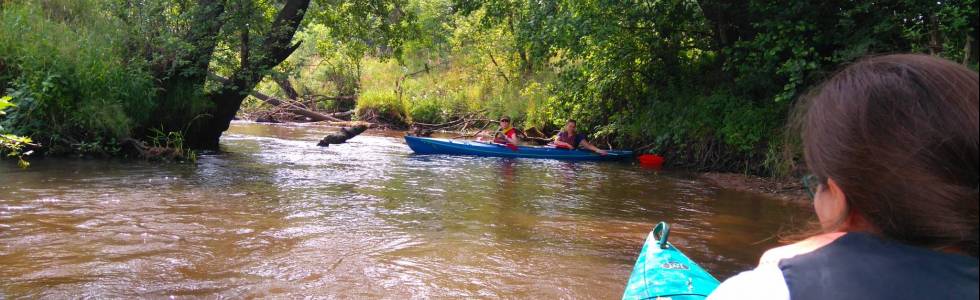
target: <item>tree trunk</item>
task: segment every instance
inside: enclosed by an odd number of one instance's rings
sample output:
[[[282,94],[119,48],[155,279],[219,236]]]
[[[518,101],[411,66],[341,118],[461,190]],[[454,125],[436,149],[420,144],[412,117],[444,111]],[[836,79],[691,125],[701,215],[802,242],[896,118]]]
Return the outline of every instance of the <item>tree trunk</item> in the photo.
[[[228,128],[232,120],[239,109],[242,102],[268,70],[282,62],[298,48],[299,43],[293,44],[292,39],[310,4],[310,0],[289,0],[278,13],[262,43],[257,49],[251,49],[252,54],[246,63],[234,72],[227,83],[223,83],[217,90],[206,95],[212,106],[203,117],[191,123],[185,135],[188,146],[198,149],[217,149],[220,137]]]
[[[942,34],[941,29],[939,25],[939,18],[936,14],[932,14],[928,19],[929,37],[928,47],[931,55],[939,55],[943,52],[942,38]]]
[[[186,44],[195,46],[189,51],[173,53],[160,53],[156,54],[164,57],[175,55],[172,59],[164,61],[152,67],[154,77],[158,79],[160,91],[157,97],[160,101],[151,118],[147,123],[147,127],[161,127],[168,131],[184,131],[194,120],[194,114],[199,113],[188,103],[196,100],[186,91],[196,91],[201,90],[207,78],[207,71],[215,48],[218,42],[218,36],[225,20],[221,17],[225,12],[225,7],[220,0],[201,0],[190,14],[193,27],[182,39]],[[135,132],[137,136],[145,133]]]
[[[698,3],[707,22],[709,23],[712,30],[714,42],[716,49],[723,49],[734,45],[735,41],[751,39],[754,34],[751,31],[752,15],[748,13],[750,3],[737,1],[699,0]]]
[[[288,76],[284,75],[278,76],[273,75],[272,78],[275,83],[281,88],[288,98],[293,99],[299,99],[299,95],[298,91],[294,88],[292,84],[289,80]]]
[[[356,125],[351,127],[345,127],[341,128],[338,132],[329,134],[322,139],[318,142],[318,146],[325,147],[329,146],[331,144],[338,144],[343,143],[352,138],[362,133],[368,129],[368,125]]]
[[[968,66],[971,62],[976,60],[975,57],[977,53],[975,49],[976,47],[976,40],[974,40],[972,36],[968,33],[966,36],[962,64]]]
[[[489,47],[488,51],[489,59],[490,57],[492,63],[495,67],[496,68],[498,73],[505,81],[505,83],[509,84],[510,82],[509,78],[507,76],[504,72],[503,70],[498,64],[493,55],[493,49]]]
[[[517,33],[514,19],[515,15],[512,7],[507,19],[508,24],[511,34],[515,36],[515,43],[513,46],[519,57],[521,63],[521,67],[520,67],[522,78],[526,78],[533,72],[533,68],[532,64],[531,59],[528,54],[525,46],[520,41],[516,39]]]

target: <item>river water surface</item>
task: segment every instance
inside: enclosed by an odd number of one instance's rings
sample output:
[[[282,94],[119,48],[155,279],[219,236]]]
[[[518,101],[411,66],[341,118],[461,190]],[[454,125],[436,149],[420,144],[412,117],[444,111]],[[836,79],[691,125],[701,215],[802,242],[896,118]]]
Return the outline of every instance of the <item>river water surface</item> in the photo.
[[[330,128],[237,123],[222,137],[223,154],[201,156],[195,164],[175,164],[106,160],[37,159],[24,171],[9,161],[0,161],[0,299],[21,297],[74,298],[200,296],[261,297],[334,296],[344,298],[504,297],[509,298],[619,298],[646,233],[660,220],[672,223],[671,241],[721,280],[754,265],[762,251],[777,244],[774,234],[809,217],[806,206],[748,193],[717,188],[690,175],[645,169],[629,163],[571,163],[558,161],[413,155],[396,132],[369,132],[341,145],[319,148],[315,144]]]

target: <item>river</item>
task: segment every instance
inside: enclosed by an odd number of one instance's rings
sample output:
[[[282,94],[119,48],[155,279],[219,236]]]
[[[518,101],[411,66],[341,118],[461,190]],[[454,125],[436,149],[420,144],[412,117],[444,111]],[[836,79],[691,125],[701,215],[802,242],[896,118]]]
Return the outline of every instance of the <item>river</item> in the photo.
[[[95,159],[35,159],[29,169],[21,170],[10,160],[0,161],[0,298],[105,298],[189,296],[270,297],[329,296],[344,298],[619,298],[646,234],[660,220],[672,223],[671,241],[720,280],[753,266],[763,251],[778,244],[774,235],[810,217],[804,204],[715,187],[691,174],[646,169],[630,163],[572,163],[560,161],[413,155],[397,132],[369,132],[340,145],[321,148],[315,142],[331,129],[320,127],[235,123],[222,139],[223,154],[202,155],[196,163],[164,163]]]

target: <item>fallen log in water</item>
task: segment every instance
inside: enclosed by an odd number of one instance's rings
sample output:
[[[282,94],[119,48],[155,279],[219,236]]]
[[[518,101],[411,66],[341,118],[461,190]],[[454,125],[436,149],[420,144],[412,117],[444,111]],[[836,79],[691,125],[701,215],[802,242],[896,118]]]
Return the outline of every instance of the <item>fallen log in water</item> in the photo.
[[[327,115],[338,118],[346,117],[350,117],[353,115],[354,111],[355,110],[347,110],[349,111],[336,112],[327,114]]]
[[[364,126],[368,128],[377,128],[379,124],[370,122],[360,121],[321,121],[312,123],[309,124],[323,125],[339,127],[349,127]]]
[[[362,124],[350,127],[342,127],[338,132],[329,134],[319,141],[318,146],[326,147],[332,144],[338,144],[343,143],[352,138],[362,133],[368,129],[368,126]]]

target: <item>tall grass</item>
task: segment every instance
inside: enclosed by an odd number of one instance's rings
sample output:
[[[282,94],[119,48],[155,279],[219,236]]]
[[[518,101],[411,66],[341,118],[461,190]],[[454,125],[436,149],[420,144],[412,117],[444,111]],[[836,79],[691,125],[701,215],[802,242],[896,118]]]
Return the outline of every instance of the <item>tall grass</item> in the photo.
[[[369,58],[365,59],[361,80],[362,93],[358,100],[358,115],[377,105],[400,106],[406,122],[429,123],[440,123],[465,114],[477,112],[491,118],[507,115],[514,119],[520,126],[543,126],[552,123],[551,116],[546,112],[547,108],[544,104],[550,96],[547,86],[541,83],[541,78],[533,78],[522,81],[507,81],[492,74],[488,76],[479,69],[466,64],[457,57],[429,65],[429,71],[425,72],[423,66],[419,69],[410,69],[393,60],[383,61]],[[377,97],[382,94],[389,96]]]
[[[101,4],[91,1],[46,1],[41,2],[7,2],[0,13],[0,93],[8,94],[16,105],[0,122],[17,134],[29,136],[54,152],[72,152],[73,145],[108,142],[128,136],[133,128],[149,117],[154,108],[154,83],[142,59],[128,57],[126,50],[124,25],[99,11]]]

